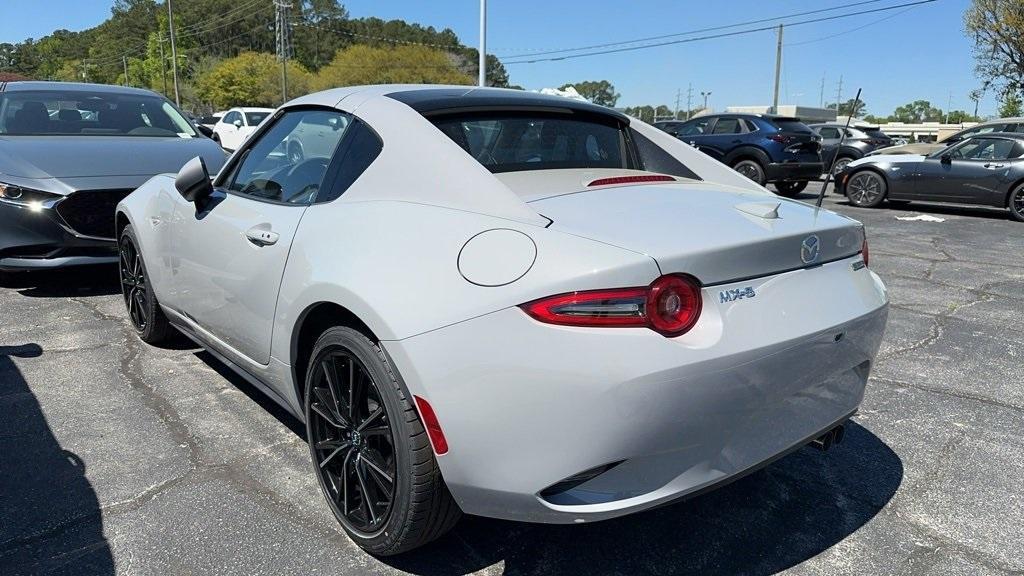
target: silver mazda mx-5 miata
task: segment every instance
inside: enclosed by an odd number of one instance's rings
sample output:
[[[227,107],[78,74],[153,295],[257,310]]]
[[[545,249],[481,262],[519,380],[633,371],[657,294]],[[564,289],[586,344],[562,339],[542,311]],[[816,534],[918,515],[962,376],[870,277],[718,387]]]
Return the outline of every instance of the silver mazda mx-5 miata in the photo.
[[[462,512],[530,522],[590,522],[644,510],[727,482],[811,441],[826,445],[841,438],[842,424],[858,409],[887,317],[887,292],[869,265],[862,225],[826,210],[779,198],[682,142],[604,107],[519,91],[460,87],[376,86],[335,89],[299,98],[276,111],[211,180],[200,158],[190,161],[177,176],[156,176],[121,202],[116,214],[125,302],[132,321],[145,342],[158,342],[175,326],[305,421],[314,471],[334,515],[357,544],[376,554],[395,554],[425,543],[447,531]]]

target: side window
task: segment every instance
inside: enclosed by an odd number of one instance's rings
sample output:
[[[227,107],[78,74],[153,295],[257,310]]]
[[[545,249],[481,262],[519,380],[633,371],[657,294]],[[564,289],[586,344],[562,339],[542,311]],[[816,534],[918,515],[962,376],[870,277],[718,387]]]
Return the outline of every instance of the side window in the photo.
[[[720,118],[714,127],[713,134],[738,134],[743,132],[740,121],[738,118]]]
[[[235,111],[231,111],[224,118],[224,123],[229,124],[233,124],[237,120],[241,120],[241,114]]]
[[[367,126],[363,122],[353,119],[345,137],[337,152],[341,159],[337,169],[338,175],[329,189],[323,189],[316,195],[315,202],[320,203],[329,202],[339,197],[355,182],[380,154],[383,145],[379,137]]]
[[[703,118],[697,120],[691,121],[681,126],[676,134],[679,136],[689,136],[702,135],[706,133],[709,124],[711,120],[710,118]]]
[[[241,160],[233,169],[226,182],[229,191],[270,201],[300,204],[310,203],[316,195],[324,179],[333,154],[351,122],[351,118],[338,110],[300,109],[287,112],[275,120],[273,125],[242,152]]]
[[[759,127],[752,121],[748,119],[742,119],[742,121],[746,127],[747,133],[753,133],[758,131]]]
[[[996,138],[974,138],[959,147],[952,152],[952,158],[968,160],[1001,160],[1008,159],[1013,151],[1015,146],[1015,141]]]
[[[824,139],[839,139],[840,135],[838,129],[834,127],[825,126],[820,128],[819,131],[820,136]]]

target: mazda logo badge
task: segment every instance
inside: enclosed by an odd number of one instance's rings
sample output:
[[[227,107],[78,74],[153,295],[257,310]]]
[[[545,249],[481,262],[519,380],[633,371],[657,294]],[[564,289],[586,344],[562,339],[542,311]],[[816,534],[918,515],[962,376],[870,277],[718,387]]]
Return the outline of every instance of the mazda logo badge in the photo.
[[[821,252],[821,247],[819,238],[815,235],[811,235],[804,239],[801,245],[801,260],[806,264],[812,263],[818,260]]]

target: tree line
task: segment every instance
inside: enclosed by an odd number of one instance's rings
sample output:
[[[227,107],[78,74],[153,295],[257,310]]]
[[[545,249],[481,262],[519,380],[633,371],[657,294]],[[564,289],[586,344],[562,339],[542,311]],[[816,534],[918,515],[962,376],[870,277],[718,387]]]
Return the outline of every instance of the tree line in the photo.
[[[403,21],[372,18],[352,18],[338,0],[299,0],[293,3],[290,22],[292,43],[288,67],[289,98],[329,86],[394,82],[474,83],[478,73],[478,50],[462,44],[451,28],[442,30]],[[279,83],[280,63],[276,57],[275,9],[272,0],[175,0],[173,6],[179,85],[183,106],[194,111],[238,105],[276,105],[282,103]],[[166,4],[154,0],[115,0],[110,18],[95,27],[78,32],[58,30],[43,38],[0,44],[0,73],[33,79],[125,84],[153,89],[172,97],[170,30]],[[487,55],[487,83],[493,86],[510,87],[507,71],[495,56]]]

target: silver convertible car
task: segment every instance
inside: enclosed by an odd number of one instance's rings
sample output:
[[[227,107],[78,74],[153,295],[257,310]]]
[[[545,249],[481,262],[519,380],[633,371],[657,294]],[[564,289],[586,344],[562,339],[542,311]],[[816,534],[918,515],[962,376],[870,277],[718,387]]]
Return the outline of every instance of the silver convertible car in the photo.
[[[905,154],[869,156],[846,165],[836,176],[839,193],[845,194],[852,204],[861,207],[877,207],[884,201],[895,202],[923,201],[981,205],[1008,209],[1011,216],[1024,223],[1024,133],[988,133],[971,137],[949,147],[925,155]]]
[[[118,261],[114,225],[114,205],[153,175],[178,169],[189,159],[201,155],[212,169],[218,169],[227,157],[211,139],[201,136],[169,101],[151,91],[115,86],[50,82],[0,82],[0,270],[23,270]]]
[[[864,228],[853,219],[777,196],[668,134],[601,106],[523,91],[464,87],[376,86],[333,89],[299,98],[278,109],[212,179],[202,159],[191,160],[177,175],[156,176],[118,204],[116,220],[124,301],[140,338],[156,344],[173,328],[182,331],[305,422],[313,470],[332,513],[355,542],[375,555],[395,554],[429,542],[451,528],[461,512],[529,522],[583,524],[641,511],[722,485],[810,442],[824,448],[842,439],[843,424],[858,409],[882,336],[889,306],[885,287],[869,267]]]

